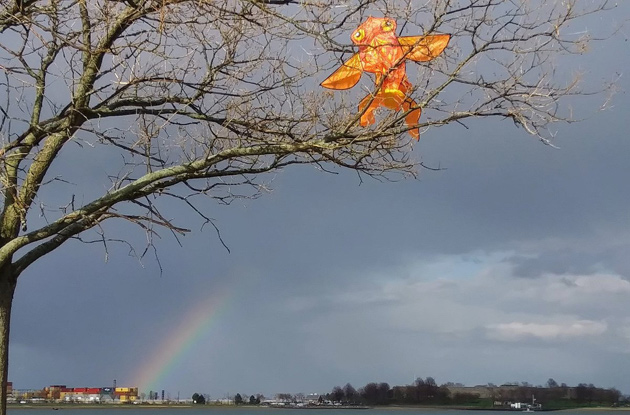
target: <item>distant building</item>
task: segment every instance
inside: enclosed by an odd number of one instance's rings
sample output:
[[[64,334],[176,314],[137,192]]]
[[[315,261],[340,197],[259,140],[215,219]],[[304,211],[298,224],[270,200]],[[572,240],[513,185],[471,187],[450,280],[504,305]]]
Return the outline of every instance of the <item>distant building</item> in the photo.
[[[45,394],[43,390],[35,389],[13,389],[12,394],[14,399],[19,400],[29,401],[35,399],[45,399]]]
[[[46,399],[51,400],[57,400],[61,399],[61,392],[63,389],[67,389],[65,385],[51,385],[51,386],[44,388]]]
[[[116,387],[114,391],[114,397],[118,399],[122,402],[135,402],[138,398],[138,387]]]
[[[315,405],[323,401],[321,394],[315,393],[310,393],[306,395],[305,400],[309,405]]]
[[[11,397],[15,400],[35,402],[49,401],[50,402],[67,402],[96,403],[100,402],[107,398],[120,401],[122,403],[138,401],[138,387],[82,387],[70,388],[65,385],[51,385],[40,390],[28,389],[14,389],[12,384],[8,383],[7,388]]]

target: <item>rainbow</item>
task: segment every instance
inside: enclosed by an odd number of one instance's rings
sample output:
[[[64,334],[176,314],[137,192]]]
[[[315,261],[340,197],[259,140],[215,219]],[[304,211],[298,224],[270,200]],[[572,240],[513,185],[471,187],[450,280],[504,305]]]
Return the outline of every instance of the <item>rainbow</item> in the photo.
[[[138,387],[140,391],[157,391],[163,381],[179,364],[201,337],[211,329],[212,325],[225,310],[228,296],[224,292],[215,294],[196,303],[185,312],[174,331],[169,331],[149,356],[134,373],[132,385]]]

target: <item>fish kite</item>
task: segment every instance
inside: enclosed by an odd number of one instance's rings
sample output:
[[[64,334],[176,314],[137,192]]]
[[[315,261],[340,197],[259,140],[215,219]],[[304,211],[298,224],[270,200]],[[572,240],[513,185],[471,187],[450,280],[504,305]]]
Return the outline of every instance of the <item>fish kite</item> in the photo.
[[[417,127],[422,110],[413,99],[407,95],[411,86],[406,74],[405,60],[409,59],[418,62],[428,62],[440,55],[449,43],[451,34],[434,34],[430,35],[397,37],[395,33],[397,25],[394,19],[370,17],[351,34],[351,41],[359,47],[359,52],[355,54],[338,69],[321,83],[322,87],[338,90],[348,89],[357,84],[363,71],[374,73],[376,86],[381,86],[374,94],[369,94],[359,103],[358,110],[363,113],[360,120],[360,125],[365,126],[375,123],[374,110],[382,106],[397,111],[410,111],[405,118],[406,125],[415,128],[408,131],[414,138],[419,139],[419,131]]]

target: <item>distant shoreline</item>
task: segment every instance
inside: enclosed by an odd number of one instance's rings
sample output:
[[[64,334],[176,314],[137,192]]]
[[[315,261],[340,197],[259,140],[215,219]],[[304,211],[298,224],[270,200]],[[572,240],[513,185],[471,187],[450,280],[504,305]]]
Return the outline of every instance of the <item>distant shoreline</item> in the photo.
[[[25,409],[58,410],[93,409],[170,409],[188,409],[193,408],[200,409],[204,408],[210,411],[215,410],[231,410],[247,408],[253,410],[276,410],[289,409],[312,410],[364,410],[368,409],[389,410],[395,411],[398,410],[448,410],[506,412],[523,412],[520,410],[512,410],[504,408],[486,408],[443,405],[445,406],[423,406],[419,405],[399,406],[310,406],[298,407],[231,405],[215,405],[175,404],[135,404],[131,405],[123,404],[64,404],[43,403],[41,404],[8,404],[8,408],[15,410]],[[630,411],[630,407],[575,407],[577,408],[555,409],[547,409],[537,410],[533,412],[548,412],[579,411],[583,412],[596,411]]]
[[[171,405],[163,404],[131,405],[113,404],[54,404],[46,403],[44,404],[8,404],[7,408],[19,410],[21,409],[64,410],[87,409],[142,409],[148,409],[179,408],[183,409],[197,407],[200,405],[184,404],[175,404]]]

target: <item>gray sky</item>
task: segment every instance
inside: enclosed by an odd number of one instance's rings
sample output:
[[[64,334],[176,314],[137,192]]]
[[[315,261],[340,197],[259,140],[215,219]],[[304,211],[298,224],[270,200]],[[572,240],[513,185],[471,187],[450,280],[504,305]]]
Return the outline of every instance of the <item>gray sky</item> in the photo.
[[[573,385],[584,381],[630,393],[630,219],[628,115],[630,111],[628,33],[623,33],[603,43],[595,43],[579,62],[592,85],[620,77],[619,91],[606,111],[597,112],[602,96],[576,103],[589,117],[581,123],[557,126],[556,149],[545,146],[508,121],[488,120],[431,130],[413,147],[414,157],[447,168],[439,172],[422,172],[420,179],[385,184],[341,170],[329,175],[309,167],[289,168],[270,178],[273,191],[257,200],[221,206],[209,200],[204,206],[219,226],[231,253],[224,250],[211,227],[200,232],[197,220],[184,218],[179,223],[196,229],[179,244],[165,231],[157,244],[163,273],[150,255],[141,263],[128,255],[126,246],[111,246],[107,263],[101,246],[72,242],[36,264],[21,278],[15,300],[12,331],[10,378],[16,388],[37,388],[53,384],[73,386],[108,386],[115,378],[119,384],[167,391],[172,396],[206,392],[215,398],[234,393],[325,392],[350,381],[357,388],[373,381],[407,385],[417,376],[469,384],[523,381],[541,385],[550,378]],[[109,225],[116,235],[141,242],[144,235],[123,225]],[[618,16],[630,16],[630,3],[620,2]],[[87,172],[99,164],[90,159],[83,162]],[[196,310],[204,310],[206,320],[194,320]]]

